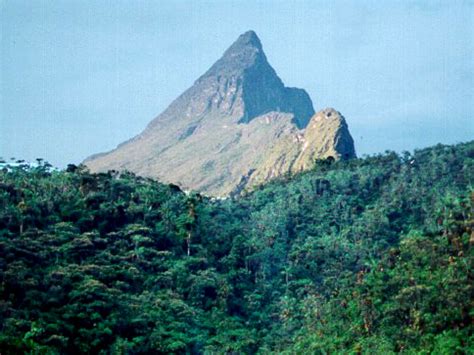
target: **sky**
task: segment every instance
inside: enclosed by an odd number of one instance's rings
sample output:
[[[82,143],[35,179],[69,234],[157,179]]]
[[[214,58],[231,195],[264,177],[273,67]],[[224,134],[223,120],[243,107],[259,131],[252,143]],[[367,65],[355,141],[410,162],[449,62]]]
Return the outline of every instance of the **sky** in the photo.
[[[439,143],[452,144],[474,139],[474,1],[288,1],[244,1],[214,0],[176,1],[64,0],[46,1],[0,0],[1,51],[0,94],[0,157],[30,159],[43,158],[58,167],[80,162],[91,154],[109,150],[138,133],[215,62],[240,34],[253,29],[260,38],[268,59],[286,86],[305,88],[311,97],[316,111],[333,106],[346,117],[359,156],[393,150],[410,151]]]

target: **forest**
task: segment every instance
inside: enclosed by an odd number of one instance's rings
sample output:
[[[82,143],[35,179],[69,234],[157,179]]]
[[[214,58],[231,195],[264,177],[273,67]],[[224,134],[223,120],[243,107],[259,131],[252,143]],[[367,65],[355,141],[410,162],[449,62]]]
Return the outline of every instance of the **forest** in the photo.
[[[474,141],[451,146],[442,145],[400,154],[391,152],[347,161],[318,160],[312,169],[293,176],[284,176],[244,194],[224,199],[215,199],[125,172],[91,173],[83,166],[69,165],[65,170],[56,170],[40,159],[35,166],[4,163],[0,171],[0,354],[67,354],[268,354],[466,354],[474,352],[473,261]]]

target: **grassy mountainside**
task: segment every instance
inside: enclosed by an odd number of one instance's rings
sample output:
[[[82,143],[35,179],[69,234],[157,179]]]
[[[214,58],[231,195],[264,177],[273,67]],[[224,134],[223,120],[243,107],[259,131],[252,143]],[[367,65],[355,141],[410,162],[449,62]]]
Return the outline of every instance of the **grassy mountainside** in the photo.
[[[177,187],[123,173],[93,174],[73,166],[62,172],[48,170],[44,165],[35,168],[17,167],[0,171],[0,350],[5,354],[32,351],[40,353],[307,353],[414,353],[463,354],[473,349],[473,220],[474,142],[452,146],[437,146],[401,156],[392,153],[347,161],[318,161],[313,169],[292,177],[283,177],[237,199],[213,200],[195,194],[185,195]]]

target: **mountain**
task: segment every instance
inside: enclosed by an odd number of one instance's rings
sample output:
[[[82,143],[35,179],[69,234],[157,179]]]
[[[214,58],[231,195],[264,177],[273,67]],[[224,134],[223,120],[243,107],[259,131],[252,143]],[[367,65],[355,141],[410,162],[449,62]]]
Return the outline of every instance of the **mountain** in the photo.
[[[268,62],[259,39],[252,30],[239,37],[216,63],[162,113],[149,123],[142,133],[107,153],[98,154],[86,159],[85,163],[93,172],[112,170],[130,170],[140,175],[157,178],[162,181],[175,183],[186,189],[191,189],[218,196],[231,194],[289,172],[296,172],[313,165],[315,159],[331,156],[337,159],[355,157],[354,144],[343,116],[333,109],[327,109],[315,114],[309,95],[302,89],[286,87]]]

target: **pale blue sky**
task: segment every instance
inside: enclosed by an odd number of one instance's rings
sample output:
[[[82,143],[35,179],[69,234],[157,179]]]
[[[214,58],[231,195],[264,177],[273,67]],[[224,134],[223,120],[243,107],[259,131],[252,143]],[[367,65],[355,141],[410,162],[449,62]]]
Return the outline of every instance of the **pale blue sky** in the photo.
[[[309,92],[316,110],[333,106],[347,118],[359,155],[393,150],[402,151],[442,143],[454,143],[474,139],[474,1],[464,1],[219,1],[69,1],[0,0],[1,44],[0,135],[0,156],[32,159],[42,157],[56,165],[63,166],[69,162],[79,162],[89,155],[110,149],[139,132],[176,97],[186,89],[218,59],[226,48],[242,33],[251,29],[256,31],[271,64],[287,86],[301,87]]]

